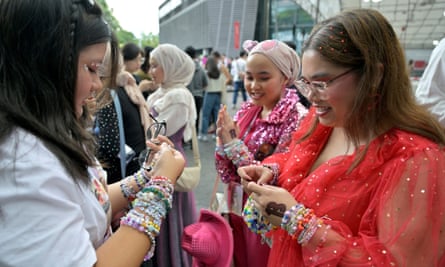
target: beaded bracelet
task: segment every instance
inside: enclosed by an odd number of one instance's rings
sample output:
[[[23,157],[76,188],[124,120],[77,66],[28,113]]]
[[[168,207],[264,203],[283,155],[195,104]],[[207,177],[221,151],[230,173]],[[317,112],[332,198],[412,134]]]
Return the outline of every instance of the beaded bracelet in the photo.
[[[136,195],[145,185],[149,180],[150,182],[150,177],[146,177],[146,172],[142,169],[140,169],[140,170],[133,174],[133,175],[126,178],[121,181],[120,185],[121,191],[124,197],[130,201],[134,200],[136,196]],[[133,182],[134,180],[138,189],[139,190],[135,190],[134,186],[131,185],[132,180]]]
[[[125,225],[144,233],[149,237],[151,244],[150,250],[149,250],[144,258],[144,262],[145,261],[151,258],[154,254],[155,247],[156,245],[156,241],[155,237],[159,234],[161,222],[156,220],[151,220],[149,216],[145,216],[139,213],[136,209],[132,209],[127,215],[121,218],[121,225]]]
[[[270,231],[273,227],[256,208],[254,204],[254,200],[249,196],[245,203],[242,215],[249,229],[253,232],[259,234],[264,234]]]
[[[219,146],[217,145],[215,149],[215,153],[218,155],[222,156],[223,157],[226,155],[224,151],[224,147],[223,146]]]
[[[281,228],[287,231],[290,236],[294,239],[298,239],[299,236],[309,223],[315,215],[312,209],[306,208],[303,204],[298,203],[290,209],[284,213],[281,224]]]
[[[313,216],[308,224],[305,225],[304,229],[300,234],[298,238],[298,243],[303,245],[304,246],[310,241],[317,230],[323,226],[323,220],[318,218],[315,216]]]
[[[173,186],[167,177],[159,176],[155,176],[148,182],[142,190],[137,193],[137,197],[133,202],[134,208],[129,211],[126,216],[121,218],[121,225],[126,225],[146,234],[149,238],[151,243],[151,247],[144,259],[145,261],[153,256],[156,243],[155,237],[159,234],[162,221],[165,217],[168,210],[171,207],[173,190]]]
[[[234,139],[233,141],[228,144],[224,145],[224,151],[228,159],[229,159],[237,166],[241,166],[248,165],[252,163],[251,157],[250,157],[248,148],[244,144],[241,139]]]
[[[278,180],[279,172],[279,165],[275,163],[270,163],[272,164],[264,164],[262,165],[263,167],[268,169],[272,171],[273,177],[273,178],[269,184],[274,185],[276,185]]]

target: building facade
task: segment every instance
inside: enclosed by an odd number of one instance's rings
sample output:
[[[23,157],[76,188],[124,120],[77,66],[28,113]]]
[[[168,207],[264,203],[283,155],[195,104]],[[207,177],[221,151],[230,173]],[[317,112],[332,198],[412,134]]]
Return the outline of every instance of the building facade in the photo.
[[[172,43],[181,48],[191,45],[200,50],[205,54],[215,50],[230,57],[236,57],[242,49],[243,40],[254,40],[277,39],[293,43],[299,52],[303,40],[312,28],[316,19],[307,12],[294,0],[167,0],[159,8],[160,22],[160,32],[159,37],[160,43]],[[305,7],[310,9],[316,6],[311,4]]]

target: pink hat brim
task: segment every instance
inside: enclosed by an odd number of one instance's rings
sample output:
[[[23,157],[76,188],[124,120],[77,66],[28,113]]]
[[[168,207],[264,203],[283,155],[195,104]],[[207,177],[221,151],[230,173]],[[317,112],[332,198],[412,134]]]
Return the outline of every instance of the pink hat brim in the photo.
[[[222,226],[220,230],[222,232],[218,232],[221,238],[221,252],[218,261],[211,267],[229,267],[232,261],[233,256],[234,244],[232,230],[229,224],[226,219],[217,213],[211,211],[207,209],[201,209],[199,218],[198,223],[203,222],[216,222]],[[207,266],[203,263],[199,261],[200,260],[193,256],[193,262],[192,267],[202,267]]]

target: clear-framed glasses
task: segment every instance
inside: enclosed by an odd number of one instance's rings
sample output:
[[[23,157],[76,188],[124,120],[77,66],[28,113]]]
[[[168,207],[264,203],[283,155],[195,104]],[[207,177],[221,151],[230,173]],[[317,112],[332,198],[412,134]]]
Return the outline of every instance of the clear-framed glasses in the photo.
[[[317,93],[318,98],[321,100],[328,100],[329,98],[329,94],[327,89],[330,84],[344,76],[355,70],[356,69],[350,69],[342,73],[327,81],[314,81],[310,82],[304,79],[301,79],[296,82],[297,87],[301,94],[307,98],[308,98],[310,93]]]
[[[159,135],[165,135],[167,125],[165,121],[158,121],[150,114],[149,114],[153,122],[148,128],[146,132],[147,141],[148,140],[156,139]],[[138,159],[139,165],[144,169],[150,172],[152,168],[151,163],[153,159],[154,154],[151,149],[147,148],[140,153]]]

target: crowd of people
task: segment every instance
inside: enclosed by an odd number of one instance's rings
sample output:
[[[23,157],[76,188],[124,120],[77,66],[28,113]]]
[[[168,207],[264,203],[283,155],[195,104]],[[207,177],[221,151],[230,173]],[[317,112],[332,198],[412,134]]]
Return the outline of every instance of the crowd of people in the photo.
[[[445,220],[445,129],[443,124],[445,96],[445,38],[436,47],[415,93],[412,88],[404,51],[391,25],[380,12],[370,9],[344,11],[317,24],[305,41],[300,56],[291,46],[279,40],[245,41],[238,57],[230,63],[216,50],[200,62],[197,49],[167,44],[142,48],[132,42],[121,45],[104,17],[101,8],[92,0],[56,0],[16,1],[8,0],[0,3],[0,266],[149,266],[153,267],[232,266],[445,266],[445,238],[442,234]],[[214,167],[219,179],[227,186],[228,214],[196,210],[195,192],[174,190],[187,162],[185,147],[196,130],[199,139],[215,146]],[[232,84],[234,89],[233,99],[227,100],[227,88]],[[208,137],[212,123],[215,128],[213,138]],[[244,101],[237,107],[238,92]]]

